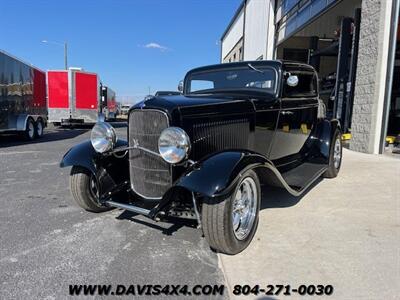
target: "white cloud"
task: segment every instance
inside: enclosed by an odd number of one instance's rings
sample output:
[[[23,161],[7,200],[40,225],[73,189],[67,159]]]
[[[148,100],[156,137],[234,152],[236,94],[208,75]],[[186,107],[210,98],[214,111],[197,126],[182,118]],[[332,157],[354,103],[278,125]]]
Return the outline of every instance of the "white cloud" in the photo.
[[[165,51],[170,49],[169,48],[161,45],[157,43],[153,42],[152,42],[150,43],[149,43],[143,46],[144,48],[153,49],[157,49],[161,51]]]

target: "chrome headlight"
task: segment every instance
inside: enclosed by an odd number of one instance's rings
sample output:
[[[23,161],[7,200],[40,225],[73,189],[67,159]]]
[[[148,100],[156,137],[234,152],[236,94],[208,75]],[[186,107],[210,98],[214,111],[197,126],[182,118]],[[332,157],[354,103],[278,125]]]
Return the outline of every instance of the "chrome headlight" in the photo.
[[[96,123],[91,132],[91,143],[96,152],[103,153],[112,150],[117,140],[116,133],[114,129],[110,124],[103,122],[98,122],[100,123]]]
[[[169,163],[174,164],[178,163],[182,161],[189,156],[190,148],[190,140],[188,136],[184,130],[180,128],[176,127],[170,127],[163,130],[159,138],[158,143],[159,152],[163,159]]]

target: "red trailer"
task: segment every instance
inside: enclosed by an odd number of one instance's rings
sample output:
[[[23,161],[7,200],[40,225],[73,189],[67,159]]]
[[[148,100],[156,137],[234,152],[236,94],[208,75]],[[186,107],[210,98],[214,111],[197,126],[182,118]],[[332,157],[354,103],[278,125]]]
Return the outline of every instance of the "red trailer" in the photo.
[[[23,134],[27,140],[32,140],[43,135],[43,131],[47,124],[46,89],[46,74],[39,69],[5,52],[0,50],[0,132],[18,132]]]
[[[80,69],[71,69],[67,70],[51,70],[47,72],[48,109],[49,113],[49,121],[57,125],[66,125],[88,123],[95,123],[102,111],[100,100],[100,81],[98,75],[94,73],[85,72]]]

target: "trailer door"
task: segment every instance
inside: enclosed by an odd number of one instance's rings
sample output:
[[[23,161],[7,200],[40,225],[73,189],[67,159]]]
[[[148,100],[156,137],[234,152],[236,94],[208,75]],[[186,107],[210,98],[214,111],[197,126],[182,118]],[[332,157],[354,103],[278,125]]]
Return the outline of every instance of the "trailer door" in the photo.
[[[36,69],[33,69],[33,96],[34,106],[40,114],[46,114],[46,77],[45,73],[42,72]]]
[[[73,79],[74,84],[75,98],[74,96],[73,119],[82,119],[88,123],[93,123],[97,121],[99,110],[99,85],[98,78],[97,74],[92,73],[80,72],[74,72],[74,81]]]
[[[70,108],[69,101],[70,97],[68,79],[68,71],[47,71],[48,95],[48,112],[49,122],[61,122],[63,118],[65,120],[70,118]]]

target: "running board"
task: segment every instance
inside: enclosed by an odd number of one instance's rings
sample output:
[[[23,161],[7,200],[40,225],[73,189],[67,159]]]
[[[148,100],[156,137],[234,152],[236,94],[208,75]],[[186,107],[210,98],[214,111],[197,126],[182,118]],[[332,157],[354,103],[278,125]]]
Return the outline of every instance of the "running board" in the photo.
[[[146,216],[150,216],[150,210],[146,209],[140,207],[122,203],[117,202],[113,201],[106,201],[105,203],[109,206],[126,210],[136,213]]]

